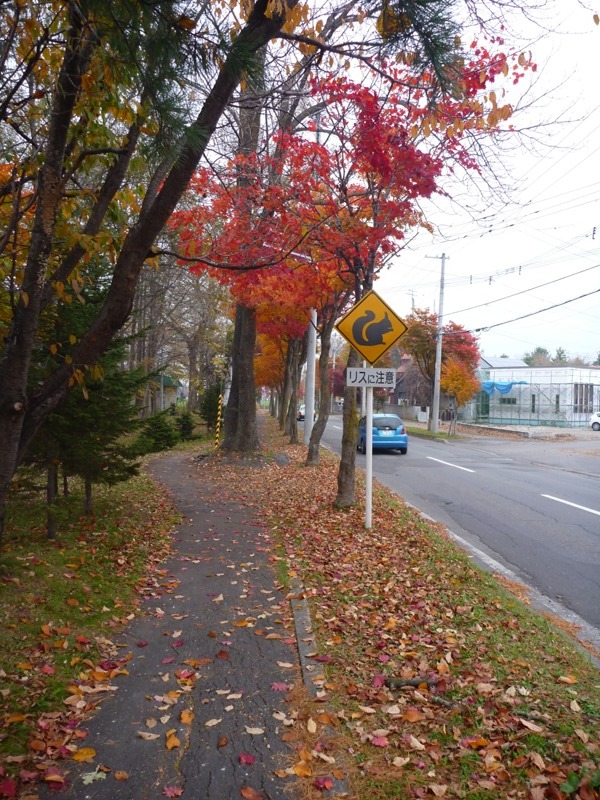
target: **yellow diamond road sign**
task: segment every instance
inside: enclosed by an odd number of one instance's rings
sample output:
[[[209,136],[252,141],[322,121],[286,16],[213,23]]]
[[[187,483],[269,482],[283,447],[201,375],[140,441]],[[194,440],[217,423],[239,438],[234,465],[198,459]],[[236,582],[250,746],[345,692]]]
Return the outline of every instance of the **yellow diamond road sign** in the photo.
[[[337,330],[358,352],[369,364],[374,365],[382,356],[407,330],[407,326],[372,289],[342,317],[336,325]]]

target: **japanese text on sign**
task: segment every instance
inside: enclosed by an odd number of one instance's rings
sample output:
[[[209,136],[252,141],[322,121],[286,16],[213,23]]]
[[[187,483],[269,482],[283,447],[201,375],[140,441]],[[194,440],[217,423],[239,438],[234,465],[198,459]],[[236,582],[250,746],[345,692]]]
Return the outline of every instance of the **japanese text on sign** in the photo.
[[[352,368],[348,367],[346,371],[346,385],[358,387],[362,386],[385,387],[395,387],[396,383],[396,372],[394,369],[372,368]]]

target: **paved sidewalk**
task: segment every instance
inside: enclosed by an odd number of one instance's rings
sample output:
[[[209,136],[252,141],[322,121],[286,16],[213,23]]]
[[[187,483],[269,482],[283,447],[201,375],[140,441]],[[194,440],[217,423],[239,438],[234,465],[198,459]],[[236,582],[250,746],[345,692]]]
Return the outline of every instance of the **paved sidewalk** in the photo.
[[[189,455],[172,454],[153,461],[149,472],[170,490],[175,504],[184,518],[176,532],[172,558],[164,565],[163,594],[146,598],[141,613],[116,641],[133,656],[127,667],[130,675],[116,679],[119,689],[102,703],[98,714],[90,721],[84,745],[97,751],[93,763],[71,769],[69,788],[59,796],[84,800],[155,800],[166,796],[211,800],[239,799],[290,800],[293,778],[278,778],[274,771],[288,766],[289,749],[282,737],[288,729],[286,687],[298,678],[298,658],[293,630],[280,622],[289,612],[288,602],[277,589],[270,559],[271,540],[251,511],[221,498],[218,486],[207,484],[202,476],[202,466],[194,463]],[[110,770],[102,779],[89,779],[99,765]]]

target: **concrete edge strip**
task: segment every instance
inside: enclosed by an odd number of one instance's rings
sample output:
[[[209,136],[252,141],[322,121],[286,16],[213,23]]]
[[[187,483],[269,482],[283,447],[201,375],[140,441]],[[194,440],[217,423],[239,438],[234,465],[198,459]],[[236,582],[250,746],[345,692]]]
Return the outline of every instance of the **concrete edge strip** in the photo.
[[[309,654],[314,651],[315,637],[313,630],[308,603],[304,595],[304,588],[298,580],[292,580],[290,603],[294,621],[302,679],[312,699],[317,699],[317,687],[311,678],[317,666],[310,663]],[[338,797],[346,797],[350,795],[350,788],[345,781],[333,778],[334,785],[331,790],[323,793],[325,797],[333,798]],[[325,725],[323,729],[334,736],[338,733],[333,727]]]

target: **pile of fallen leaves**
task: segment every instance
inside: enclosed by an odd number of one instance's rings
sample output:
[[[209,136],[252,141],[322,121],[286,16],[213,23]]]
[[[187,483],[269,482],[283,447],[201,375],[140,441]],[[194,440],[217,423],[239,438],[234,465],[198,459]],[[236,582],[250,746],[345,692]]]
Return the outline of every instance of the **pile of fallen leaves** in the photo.
[[[286,439],[269,423],[269,447],[287,453],[287,464],[277,458],[260,470],[216,462],[213,467],[236,499],[258,508],[285,548],[290,576],[299,578],[310,607],[316,640],[310,676],[317,695],[302,768],[294,773],[305,779],[308,794],[323,794],[341,774],[349,780],[355,798],[526,798],[530,800],[598,800],[600,796],[600,674],[569,638],[525,606],[492,577],[475,568],[439,527],[426,522],[387,490],[376,486],[372,530],[365,530],[361,487],[354,510],[335,510],[332,505],[336,490],[337,459],[324,453],[320,467],[304,467],[305,447],[286,445]],[[315,725],[319,712],[331,724]]]

